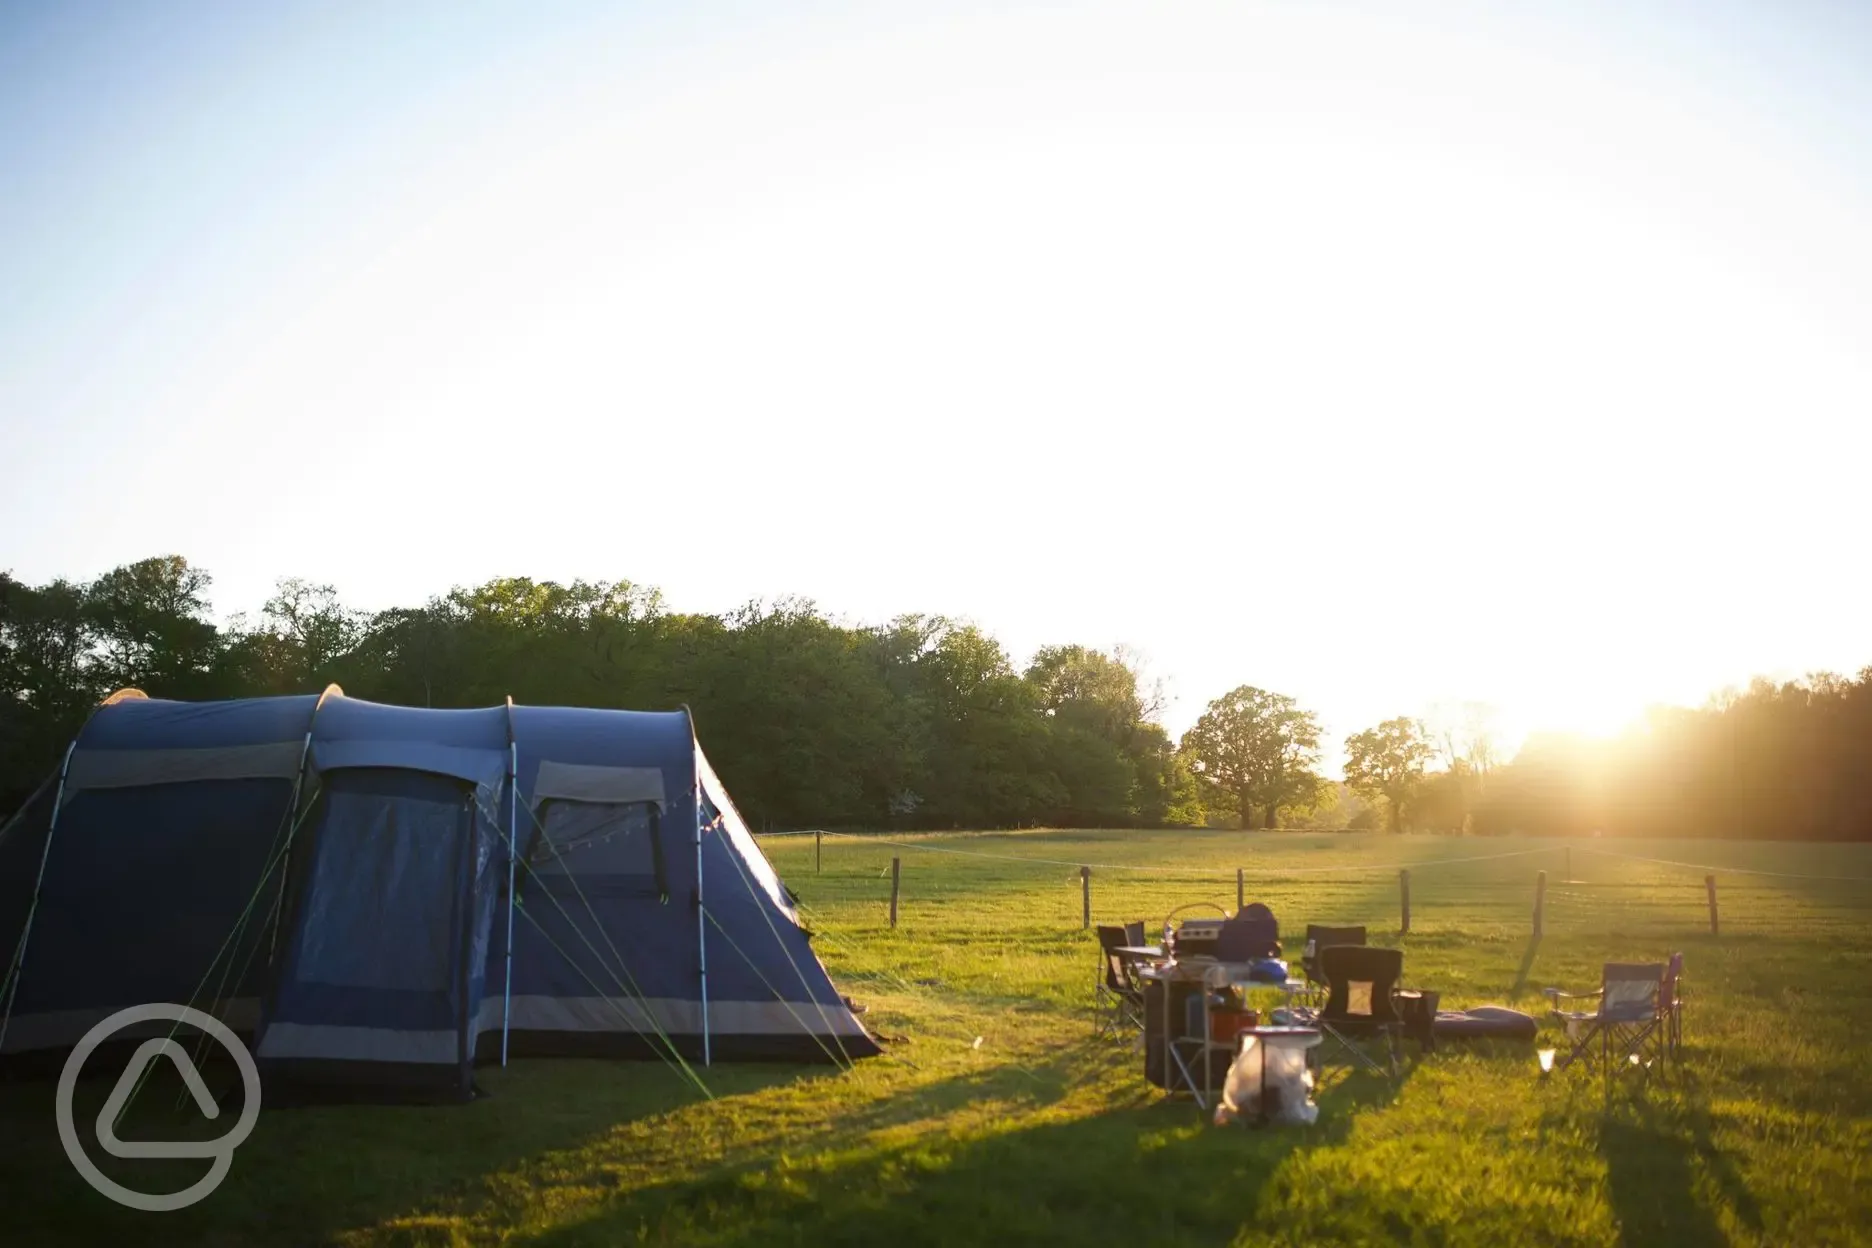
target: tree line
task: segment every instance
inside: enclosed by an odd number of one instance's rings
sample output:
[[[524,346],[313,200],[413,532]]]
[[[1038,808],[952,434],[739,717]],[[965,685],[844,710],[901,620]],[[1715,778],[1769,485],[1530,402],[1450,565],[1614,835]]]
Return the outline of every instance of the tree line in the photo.
[[[366,614],[344,606],[332,587],[284,579],[256,616],[212,621],[207,573],[176,555],[121,566],[91,581],[30,585],[0,572],[0,817],[18,805],[57,764],[62,750],[100,700],[118,687],[190,701],[313,692],[335,682],[353,697],[418,706],[472,707],[502,702],[693,710],[701,737],[738,802],[756,826],[880,827],[1233,825],[1413,828],[1438,832],[1872,838],[1872,673],[1751,687],[1695,710],[1656,711],[1642,730],[1617,743],[1535,738],[1510,761],[1497,760],[1485,716],[1392,719],[1347,737],[1344,782],[1321,775],[1323,726],[1290,696],[1243,685],[1215,699],[1179,742],[1158,723],[1162,696],[1131,655],[1068,643],[1043,647],[1023,668],[980,627],[940,616],[908,615],[872,627],[840,624],[801,599],[749,604],[721,615],[670,611],[657,592],[629,583],[501,578],[411,607]]]
[[[137,687],[151,696],[197,700],[315,692],[334,682],[355,698],[437,708],[522,703],[693,710],[702,740],[744,812],[758,826],[1154,826],[1202,822],[1206,815],[1195,778],[1157,719],[1159,698],[1127,656],[1074,645],[1048,646],[1020,671],[1000,643],[975,626],[937,616],[908,615],[872,628],[841,626],[803,601],[753,603],[721,615],[671,612],[656,592],[624,581],[557,583],[512,577],[450,592],[420,606],[367,614],[345,607],[332,587],[285,579],[257,615],[218,626],[211,620],[208,575],[179,556],[140,560],[84,584],[61,580],[35,586],[0,573],[0,807],[10,812],[44,779],[98,701],[120,687]]]
[[[1701,708],[1654,707],[1642,722],[1612,740],[1553,734],[1532,736],[1507,763],[1499,759],[1486,708],[1470,705],[1432,719],[1395,717],[1346,738],[1343,784],[1333,786],[1319,775],[1321,724],[1291,698],[1246,686],[1215,700],[1183,740],[1182,751],[1205,793],[1230,792],[1246,827],[1297,824],[1323,803],[1343,810],[1347,795],[1366,803],[1339,826],[1372,826],[1460,834],[1600,835],[1872,841],[1872,666],[1853,679],[1826,672],[1781,684],[1758,678],[1742,691],[1723,691]]]

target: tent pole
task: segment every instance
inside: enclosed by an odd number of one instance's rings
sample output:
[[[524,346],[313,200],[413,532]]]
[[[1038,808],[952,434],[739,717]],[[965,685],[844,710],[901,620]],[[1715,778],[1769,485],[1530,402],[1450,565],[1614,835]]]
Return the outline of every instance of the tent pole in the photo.
[[[701,1006],[703,1063],[706,1067],[712,1065],[708,1003],[706,953],[706,916],[703,897],[703,814],[701,774],[698,766],[694,793],[695,811],[696,883]]]
[[[510,1033],[515,891],[517,859],[517,742],[510,741],[509,814],[509,869],[506,931],[501,1058],[502,1067],[507,1066]]]
[[[4,1050],[4,1040],[20,981],[23,977],[23,965],[41,894],[44,876],[54,835],[62,808],[63,798],[70,762],[78,742],[74,739],[68,748],[61,764],[54,806],[52,811],[36,877],[34,889],[16,952],[9,970],[4,1007],[0,1011],[0,1051]]]
[[[0,843],[4,843],[6,837],[21,820],[46,789],[54,783],[60,773],[54,772],[47,775],[21,806],[4,824],[0,824]]]
[[[301,758],[295,778],[287,815],[289,821],[287,835],[279,867],[281,875],[274,913],[273,926],[269,947],[268,966],[272,965],[276,958],[280,925],[286,920],[283,908],[290,869],[290,854],[299,821],[299,804],[313,734],[309,729],[304,738]]]

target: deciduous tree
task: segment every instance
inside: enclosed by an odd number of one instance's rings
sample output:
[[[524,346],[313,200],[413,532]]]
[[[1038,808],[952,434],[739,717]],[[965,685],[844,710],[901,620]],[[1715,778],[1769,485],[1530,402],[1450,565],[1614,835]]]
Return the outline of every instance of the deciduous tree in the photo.
[[[1345,779],[1355,791],[1368,796],[1384,796],[1388,806],[1388,826],[1393,833],[1401,830],[1403,811],[1421,784],[1426,766],[1434,752],[1419,721],[1405,716],[1385,721],[1375,727],[1349,737],[1346,742]]]
[[[1310,801],[1322,782],[1314,769],[1319,761],[1321,731],[1315,714],[1300,707],[1294,698],[1243,685],[1214,700],[1182,740],[1182,751],[1201,780],[1232,796],[1239,805],[1243,828],[1252,827],[1255,813],[1260,812],[1264,827],[1274,828],[1281,808]]]

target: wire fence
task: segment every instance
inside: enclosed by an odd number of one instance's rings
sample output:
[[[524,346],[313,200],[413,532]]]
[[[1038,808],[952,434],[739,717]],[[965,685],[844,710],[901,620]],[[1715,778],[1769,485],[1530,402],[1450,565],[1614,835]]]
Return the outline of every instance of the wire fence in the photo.
[[[1425,934],[1458,929],[1492,935],[1612,932],[1637,928],[1676,935],[1763,936],[1794,929],[1814,934],[1836,924],[1863,925],[1872,917],[1872,846],[1697,842],[1696,850],[1726,850],[1727,863],[1635,852],[1594,842],[1516,840],[1513,848],[1362,837],[1226,837],[1200,830],[1174,840],[1162,833],[970,833],[892,836],[806,831],[762,835],[785,877],[850,919],[916,928],[955,921],[994,893],[1006,895],[998,920],[1028,929],[1070,930],[1143,917],[1155,932],[1164,918],[1224,914],[1254,901],[1310,921],[1364,923],[1378,930]],[[1232,849],[1241,865],[1222,865]]]

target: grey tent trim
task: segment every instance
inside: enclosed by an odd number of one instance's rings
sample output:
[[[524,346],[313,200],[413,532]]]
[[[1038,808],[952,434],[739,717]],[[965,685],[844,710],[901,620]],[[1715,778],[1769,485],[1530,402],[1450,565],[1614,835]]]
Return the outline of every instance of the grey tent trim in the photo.
[[[130,750],[84,749],[74,752],[65,788],[65,801],[69,802],[79,791],[222,780],[259,779],[295,779],[299,774],[303,742],[296,740],[237,746],[180,749]]]
[[[492,790],[502,784],[508,769],[508,751],[441,745],[423,741],[348,739],[332,741],[313,741],[312,764],[320,773],[349,768],[410,770],[450,776]]]
[[[619,767],[571,764],[545,760],[539,764],[531,793],[535,802],[553,799],[600,803],[667,802],[663,774],[659,767]]]
[[[97,1024],[122,1009],[124,1004],[21,1014],[13,1018],[1,1052],[10,1054],[42,1049],[66,1048],[72,1046]],[[256,997],[227,998],[213,1014],[235,1031],[252,1031],[257,1024],[261,1005]],[[172,1020],[160,1019],[126,1027],[112,1036],[113,1040],[167,1036],[176,1028]]]
[[[405,1030],[396,1028],[274,1022],[265,1029],[257,1055],[262,1061],[300,1059],[369,1061],[453,1065],[459,1060],[460,1033],[454,1028],[430,1030]]]
[[[614,997],[559,997],[544,995],[515,995],[511,1003],[511,1025],[514,1030],[588,1033],[615,1033],[628,1024],[633,1030],[648,1031],[653,1023],[671,1034],[699,1034],[703,1026],[701,1003],[693,999]],[[708,1006],[709,1030],[719,1035],[817,1034],[804,1023],[826,1023],[829,1033],[856,1038],[865,1034],[857,1019],[846,1009],[827,1010],[825,1019],[818,1018],[807,1002],[714,1000]],[[477,1032],[496,1030],[501,1026],[501,1001],[485,1000],[477,1020]]]

